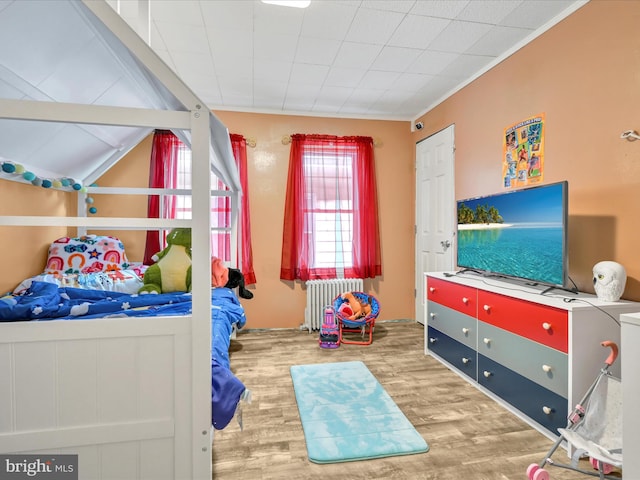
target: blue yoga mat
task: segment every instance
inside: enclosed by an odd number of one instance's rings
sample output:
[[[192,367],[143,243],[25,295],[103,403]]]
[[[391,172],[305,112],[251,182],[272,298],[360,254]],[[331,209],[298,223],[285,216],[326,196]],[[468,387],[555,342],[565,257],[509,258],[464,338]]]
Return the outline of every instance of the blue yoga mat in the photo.
[[[309,460],[315,463],[335,463],[428,452],[427,444],[363,362],[355,361],[292,366],[290,370],[306,443]]]

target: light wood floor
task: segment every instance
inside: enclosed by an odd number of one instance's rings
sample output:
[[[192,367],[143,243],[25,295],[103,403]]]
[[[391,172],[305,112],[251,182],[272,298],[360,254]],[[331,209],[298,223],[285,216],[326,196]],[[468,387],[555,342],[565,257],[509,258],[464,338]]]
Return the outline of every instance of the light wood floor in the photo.
[[[214,432],[213,453],[213,478],[222,480],[309,479],[511,480],[526,479],[526,467],[542,460],[554,443],[430,356],[424,356],[423,326],[413,322],[377,322],[372,346],[343,345],[333,350],[319,348],[316,334],[298,330],[251,330],[239,332],[230,349],[232,370],[252,392],[252,402],[243,408],[243,431],[234,418],[225,430]],[[363,361],[430,446],[429,453],[336,464],[319,465],[309,462],[289,371],[292,365],[351,360]],[[592,477],[557,467],[547,467],[553,480],[578,480]],[[565,450],[559,448],[553,458],[566,463],[568,459]]]

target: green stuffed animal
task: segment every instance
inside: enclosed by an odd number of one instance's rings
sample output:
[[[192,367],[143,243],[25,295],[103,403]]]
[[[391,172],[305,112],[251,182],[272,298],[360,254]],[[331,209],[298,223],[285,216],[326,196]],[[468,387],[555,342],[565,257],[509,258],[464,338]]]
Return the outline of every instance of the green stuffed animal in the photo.
[[[167,236],[167,247],[154,256],[155,264],[148,267],[144,274],[143,281],[144,285],[140,288],[139,293],[191,292],[191,273],[192,269],[191,246],[191,228],[174,228]]]

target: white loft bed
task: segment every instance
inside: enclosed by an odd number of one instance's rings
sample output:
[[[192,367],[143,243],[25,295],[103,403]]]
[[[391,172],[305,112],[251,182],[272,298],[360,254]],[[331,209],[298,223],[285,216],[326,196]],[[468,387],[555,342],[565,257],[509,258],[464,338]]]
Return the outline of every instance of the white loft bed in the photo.
[[[0,40],[5,47],[0,54],[0,161],[21,163],[42,177],[70,177],[89,185],[156,128],[170,129],[192,146],[192,220],[172,220],[86,217],[82,194],[78,194],[77,217],[0,216],[0,226],[61,226],[94,229],[153,229],[185,227],[192,228],[192,316],[0,323],[0,449],[1,453],[78,454],[80,478],[87,479],[211,479],[211,349],[210,228],[210,169],[232,189],[234,230],[241,191],[226,129],[206,107],[105,2],[72,0],[17,1],[0,3]],[[0,178],[26,182],[19,176],[0,172]]]

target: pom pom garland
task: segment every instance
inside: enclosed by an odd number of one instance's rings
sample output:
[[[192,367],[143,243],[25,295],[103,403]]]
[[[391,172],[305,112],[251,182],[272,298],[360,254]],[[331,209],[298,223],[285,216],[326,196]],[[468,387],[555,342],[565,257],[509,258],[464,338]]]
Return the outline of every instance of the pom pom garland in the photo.
[[[18,164],[11,162],[3,161],[0,165],[2,172],[10,174],[20,175],[26,181],[31,183],[35,186],[39,186],[45,188],[63,188],[70,187],[74,190],[85,194],[87,190],[85,186],[71,178],[65,177],[66,178],[55,179],[41,178],[34,173],[26,170],[23,165]]]
[[[70,188],[80,193],[87,194],[87,187],[76,181],[72,178],[66,177],[55,179],[44,178],[38,177],[35,173],[25,170],[24,166],[11,162],[1,161],[0,168],[3,173],[9,174],[20,175],[25,181],[29,182],[33,185],[48,189],[52,187],[56,189]],[[91,197],[86,197],[85,202],[88,206],[93,204],[95,200]],[[87,209],[90,214],[97,214],[97,209],[94,205]],[[97,186],[94,182],[91,186]]]

